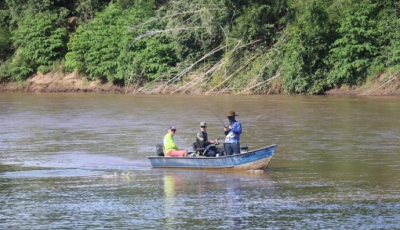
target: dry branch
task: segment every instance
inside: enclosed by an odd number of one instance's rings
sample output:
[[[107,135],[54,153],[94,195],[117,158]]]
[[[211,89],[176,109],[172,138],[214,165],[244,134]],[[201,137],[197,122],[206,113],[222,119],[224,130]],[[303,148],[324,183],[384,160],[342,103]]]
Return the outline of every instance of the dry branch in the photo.
[[[193,64],[188,67],[182,71],[174,77],[172,78],[166,83],[163,85],[167,85],[172,82],[181,77],[188,72],[196,65],[207,58],[208,57],[212,55],[220,50],[225,48],[225,47],[229,45],[227,45],[222,47],[221,46],[214,49],[210,52],[208,53],[198,60]]]
[[[147,31],[147,32],[136,37],[135,38],[133,42],[134,43],[139,40],[143,38],[152,36],[158,34],[162,33],[173,32],[183,30],[191,30],[204,29],[204,27],[185,27],[181,28],[174,28],[170,29],[160,30]]]
[[[257,55],[253,55],[253,57],[252,57],[248,60],[247,60],[245,64],[238,69],[232,74],[228,77],[222,82],[215,87],[209,91],[205,93],[207,95],[208,94],[226,82],[231,78],[241,71],[243,69],[254,60],[260,55],[255,54]]]

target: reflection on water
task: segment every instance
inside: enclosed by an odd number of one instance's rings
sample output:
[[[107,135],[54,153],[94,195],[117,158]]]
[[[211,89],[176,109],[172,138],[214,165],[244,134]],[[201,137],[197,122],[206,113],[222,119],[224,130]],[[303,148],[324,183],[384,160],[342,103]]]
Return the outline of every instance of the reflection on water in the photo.
[[[175,195],[175,187],[179,187],[179,178],[172,174],[173,175],[165,175],[164,178],[164,183],[165,203],[166,227],[165,225],[166,229],[174,229],[173,224],[174,226],[174,216],[176,208],[174,206],[176,203],[174,199]]]
[[[99,94],[5,94],[0,95],[0,229],[294,229],[398,229],[400,198],[398,178],[400,174],[400,101],[396,98],[303,97],[295,96],[143,96]],[[192,170],[152,169],[146,157],[155,154],[155,146],[163,137],[169,125],[179,126],[175,140],[183,148],[190,149],[200,121],[207,121],[209,136],[223,137],[220,121],[210,112],[197,106],[205,103],[223,119],[226,111],[235,110],[241,115],[237,118],[243,125],[242,142],[254,150],[274,143],[278,146],[267,172],[237,172]]]
[[[181,224],[182,219],[189,218],[200,228],[211,223],[218,228],[241,229],[248,224],[242,221],[245,218],[254,216],[247,208],[250,205],[248,200],[243,198],[248,196],[261,186],[263,187],[263,191],[267,191],[272,195],[275,191],[274,183],[269,178],[268,173],[256,173],[250,172],[232,173],[213,171],[198,171],[174,170],[163,170],[164,191],[165,203],[164,209],[165,211],[165,228],[170,229],[176,229],[189,227]],[[258,196],[260,191],[257,191]]]

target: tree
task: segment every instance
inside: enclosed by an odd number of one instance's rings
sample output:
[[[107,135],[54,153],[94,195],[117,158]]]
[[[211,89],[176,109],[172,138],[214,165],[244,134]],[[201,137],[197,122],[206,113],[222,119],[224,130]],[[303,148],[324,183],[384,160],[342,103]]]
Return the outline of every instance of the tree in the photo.
[[[100,12],[112,1],[108,0],[75,0],[75,5],[73,8],[76,13],[79,17],[81,22],[86,24],[89,20],[94,18],[96,13]]]
[[[379,15],[379,19],[378,26],[380,31],[382,31],[381,35],[378,40],[381,47],[381,52],[380,56],[376,65],[380,65],[384,68],[388,68],[400,73],[400,2],[385,1],[388,3],[380,2],[382,10]]]
[[[5,28],[0,26],[0,61],[4,61],[8,56],[11,44],[11,33]]]
[[[69,43],[69,51],[66,56],[66,63],[65,65],[68,70],[76,70],[86,75],[91,79],[99,78],[117,82],[124,83],[128,75],[130,80],[137,79],[147,80],[157,78],[161,73],[168,72],[169,68],[173,67],[176,63],[173,43],[166,35],[148,36],[143,35],[151,25],[153,29],[160,29],[159,24],[155,19],[153,24],[143,23],[154,15],[153,5],[151,1],[143,3],[138,2],[124,9],[120,5],[111,3],[106,9],[97,15],[94,19],[79,27],[77,31]]]
[[[327,67],[324,61],[328,55],[329,47],[335,34],[332,30],[332,25],[329,20],[325,5],[320,1],[302,1],[297,5],[292,5],[291,14],[295,15],[286,30],[286,38],[287,42],[283,45],[282,67],[282,74],[285,80],[284,85],[285,91],[289,93],[306,93],[317,94],[323,92],[325,87],[324,79],[326,78]]]
[[[329,61],[332,69],[328,75],[327,82],[330,86],[338,86],[345,84],[352,86],[365,82],[368,75],[368,68],[378,54],[379,50],[378,40],[380,33],[376,19],[376,4],[373,4],[366,0],[359,3],[355,4],[350,8],[345,10],[343,17],[339,21],[339,28],[336,30],[340,37],[334,41],[332,49],[330,50]]]
[[[23,80],[27,78],[29,74],[41,65],[46,66],[52,65],[54,61],[63,57],[65,53],[67,34],[65,29],[59,27],[55,22],[58,18],[57,14],[48,11],[29,14],[19,23],[18,29],[12,34],[12,40],[15,47],[17,47],[16,52],[11,63],[11,71],[13,77],[19,80]]]
[[[80,26],[68,44],[69,51],[66,55],[66,59],[65,68],[68,70],[75,70],[86,75],[91,79],[102,78],[104,77],[109,80],[112,81],[116,74],[116,71],[118,64],[117,60],[121,49],[121,40],[119,40],[125,36],[125,26],[121,18],[122,10],[116,7],[115,4],[110,4],[104,11],[98,14],[96,18]]]

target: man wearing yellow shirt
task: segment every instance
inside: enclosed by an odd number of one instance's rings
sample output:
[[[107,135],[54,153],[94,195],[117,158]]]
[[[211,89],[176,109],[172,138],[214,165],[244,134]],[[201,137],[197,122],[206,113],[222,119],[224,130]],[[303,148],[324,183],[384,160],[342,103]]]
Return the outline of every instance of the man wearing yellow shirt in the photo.
[[[185,150],[179,150],[178,146],[176,145],[173,137],[176,132],[176,128],[175,126],[171,126],[170,128],[169,126],[168,132],[164,137],[163,143],[164,145],[164,152],[166,157],[184,157],[188,156],[188,152]]]

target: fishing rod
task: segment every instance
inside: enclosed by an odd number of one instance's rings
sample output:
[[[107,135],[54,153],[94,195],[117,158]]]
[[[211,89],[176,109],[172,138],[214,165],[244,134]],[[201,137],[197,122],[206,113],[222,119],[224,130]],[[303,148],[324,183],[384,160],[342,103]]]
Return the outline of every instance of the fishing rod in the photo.
[[[225,127],[223,128],[228,128],[223,122],[217,114],[210,109],[209,108],[205,108],[207,109],[213,113],[220,121],[223,125]]]

